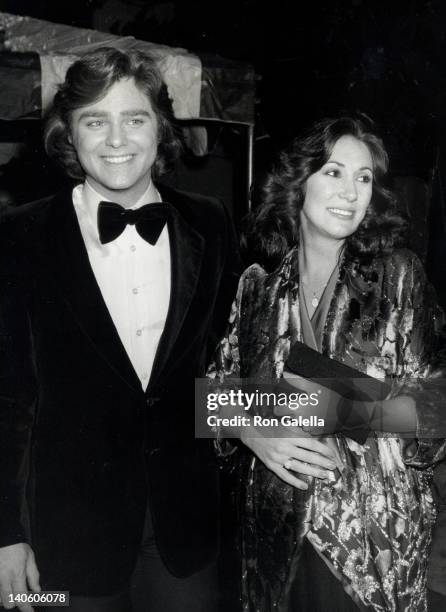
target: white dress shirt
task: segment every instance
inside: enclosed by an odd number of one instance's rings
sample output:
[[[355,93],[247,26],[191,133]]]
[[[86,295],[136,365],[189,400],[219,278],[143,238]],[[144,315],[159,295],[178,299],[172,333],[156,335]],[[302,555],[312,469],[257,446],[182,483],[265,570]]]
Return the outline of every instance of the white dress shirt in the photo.
[[[95,277],[120,339],[139,378],[143,389],[147,388],[160,338],[165,325],[169,305],[171,285],[171,270],[169,238],[167,224],[164,228],[156,244],[152,245],[144,240],[138,233],[134,225],[127,225],[123,233],[111,243],[101,244],[98,233],[97,214],[99,203],[107,200],[94,190],[87,180],[84,184],[76,186],[73,191],[73,202],[83,238]],[[135,209],[149,202],[148,189],[131,209]]]

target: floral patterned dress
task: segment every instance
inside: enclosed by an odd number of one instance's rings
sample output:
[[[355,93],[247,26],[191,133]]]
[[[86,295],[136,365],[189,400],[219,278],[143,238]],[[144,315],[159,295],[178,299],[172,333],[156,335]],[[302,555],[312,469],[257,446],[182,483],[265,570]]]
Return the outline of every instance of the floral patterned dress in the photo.
[[[395,612],[422,612],[426,610],[426,569],[435,514],[430,488],[433,465],[446,455],[446,442],[434,433],[446,410],[444,390],[435,381],[445,360],[441,349],[443,317],[417,256],[407,250],[397,250],[365,269],[355,262],[343,262],[323,330],[322,353],[372,376],[392,382],[392,397],[402,393],[413,396],[417,404],[418,427],[416,440],[370,435],[364,446],[338,435],[336,441],[345,468],[333,483],[315,479],[309,493],[298,490],[280,480],[246,449],[232,455],[239,473],[238,502],[242,564],[242,605],[244,612],[289,612],[290,596],[305,536],[360,609]],[[235,377],[265,380],[281,377],[285,361],[294,342],[302,339],[299,297],[298,253],[296,247],[286,257],[278,270],[270,274],[256,264],[248,268],[241,277],[226,336],[221,342],[209,376],[218,378]]]

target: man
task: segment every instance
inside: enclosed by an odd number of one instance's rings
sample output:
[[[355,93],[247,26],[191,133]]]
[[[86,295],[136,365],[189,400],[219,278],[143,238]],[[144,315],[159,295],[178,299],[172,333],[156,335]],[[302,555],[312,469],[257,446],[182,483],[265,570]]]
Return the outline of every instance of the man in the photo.
[[[236,287],[238,264],[233,232],[224,207],[217,200],[168,189],[153,182],[179,152],[166,89],[153,62],[144,54],[103,48],[90,53],[72,65],[55,99],[45,132],[46,149],[78,183],[63,193],[14,210],[2,225],[2,255],[0,436],[0,595],[5,608],[12,608],[11,595],[30,590],[70,590],[73,610],[87,612],[212,611],[215,605],[215,559],[218,535],[218,490],[212,450],[207,441],[194,439],[194,378],[203,375],[210,338],[220,332]],[[18,609],[27,612],[32,606],[21,602]]]

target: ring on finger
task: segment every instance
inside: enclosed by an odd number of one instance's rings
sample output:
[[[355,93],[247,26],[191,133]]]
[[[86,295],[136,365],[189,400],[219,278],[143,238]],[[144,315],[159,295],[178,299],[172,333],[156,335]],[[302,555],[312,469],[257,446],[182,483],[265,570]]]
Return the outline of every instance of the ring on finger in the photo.
[[[284,462],[283,466],[286,470],[290,470],[292,465],[292,458],[290,458]]]

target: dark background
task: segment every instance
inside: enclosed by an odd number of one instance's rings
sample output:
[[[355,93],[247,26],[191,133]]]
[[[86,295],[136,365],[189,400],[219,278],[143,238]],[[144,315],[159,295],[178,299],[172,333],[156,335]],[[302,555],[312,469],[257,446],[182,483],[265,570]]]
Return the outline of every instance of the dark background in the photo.
[[[446,73],[446,5],[440,0],[393,0],[387,3],[358,0],[314,0],[310,2],[242,0],[165,0],[79,0],[63,3],[56,0],[2,0],[1,10],[81,27],[100,29],[157,43],[183,47],[202,55],[209,53],[252,63],[258,75],[258,128],[271,136],[273,148],[315,117],[336,112],[339,108],[363,110],[382,124],[391,154],[393,171],[425,176],[432,164],[432,148],[443,126]]]
[[[446,87],[446,4],[440,0],[393,0],[387,3],[370,0],[312,0],[308,2],[251,0],[79,0],[63,3],[58,0],[2,0],[0,10],[80,27],[97,29],[166,45],[183,47],[201,56],[204,62],[209,54],[253,64],[257,77],[256,102],[255,179],[260,181],[276,149],[315,118],[345,111],[361,111],[372,117],[380,126],[391,159],[391,175],[403,209],[412,219],[410,243],[424,261],[443,302],[446,298],[443,280],[446,268],[444,193],[443,186]],[[241,132],[233,127],[213,125],[209,129],[210,155],[204,159],[188,159],[188,169],[177,182],[185,188],[217,193],[227,201],[238,222],[244,213]],[[58,179],[39,148],[40,129],[29,125],[21,140],[34,143],[2,173],[3,185],[10,188],[19,202],[30,198],[22,175],[33,176],[37,158],[42,168],[37,190],[34,180],[34,192],[38,195],[57,186]]]
[[[162,44],[184,47],[205,59],[208,54],[251,63],[258,77],[256,96],[255,178],[260,181],[276,149],[314,118],[337,113],[341,110],[365,112],[379,123],[391,160],[391,172],[402,208],[412,219],[410,243],[422,258],[443,302],[446,298],[443,279],[446,273],[445,222],[443,184],[446,83],[446,4],[440,0],[393,0],[387,3],[361,0],[262,1],[256,0],[79,0],[63,3],[58,0],[2,0],[1,10],[81,27],[92,28]],[[210,154],[206,159],[189,160],[188,169],[179,182],[185,188],[217,193],[227,201],[238,221],[243,214],[243,177],[236,175],[242,166],[240,132],[230,127],[212,126],[209,130]],[[22,178],[26,167],[32,175],[37,150],[41,161],[45,158],[36,145],[39,135],[34,134],[34,157],[24,154],[3,178],[13,186],[19,200],[29,199]],[[53,188],[53,172],[48,172],[40,183],[42,190]]]
[[[433,124],[443,113],[446,78],[446,5],[440,0],[393,0],[387,3],[358,0],[312,0],[308,2],[277,0],[268,2],[256,0],[179,0],[175,1],[145,0],[79,0],[63,3],[56,0],[4,0],[1,4],[2,10],[82,27],[100,29],[157,43],[184,47],[198,54],[210,53],[252,63],[261,79],[258,89],[260,114],[267,132],[279,140],[287,137],[315,116],[332,112],[341,106],[348,108],[357,107],[371,114],[388,128],[396,155],[394,165],[421,172],[429,165],[428,149],[434,134]]]
[[[277,148],[315,118],[338,113],[342,110],[365,112],[378,123],[390,156],[393,186],[398,193],[401,208],[411,219],[410,245],[421,257],[444,305],[446,301],[446,288],[443,279],[446,273],[445,153],[446,97],[446,4],[441,0],[393,0],[387,3],[370,0],[312,0],[308,2],[281,0],[76,0],[63,3],[58,0],[2,0],[0,10],[80,27],[91,28],[171,46],[183,47],[199,55],[205,63],[210,54],[252,64],[256,72],[255,180],[260,182]],[[246,210],[246,180],[243,134],[237,127],[212,124],[209,128],[209,156],[200,159],[190,156],[170,181],[183,188],[217,194],[226,200],[238,223]],[[40,147],[40,127],[29,121],[19,139],[27,143],[20,157],[0,171],[3,186],[19,203],[45,194],[63,180],[48,163]],[[10,140],[16,140],[18,131],[13,127]]]
[[[402,209],[411,219],[410,245],[420,256],[444,306],[446,302],[446,222],[444,185],[446,181],[445,118],[446,86],[446,3],[441,0],[391,0],[384,2],[369,0],[292,0],[195,0],[191,1],[131,0],[2,0],[0,10],[80,27],[97,29],[166,45],[184,47],[204,58],[208,53],[253,64],[258,75],[256,97],[255,179],[260,181],[276,149],[315,118],[338,113],[341,109],[364,112],[379,123],[391,160],[391,177]],[[244,189],[238,171],[243,164],[240,154],[240,133],[234,128],[215,125],[209,128],[210,154],[204,159],[188,160],[189,171],[181,176],[186,188],[218,194],[228,202],[238,221],[241,214],[237,192]],[[59,180],[39,147],[40,127],[28,127],[21,139],[31,143],[3,174],[3,184],[12,191],[18,201],[35,199],[35,195],[56,187]],[[235,556],[230,550],[224,562],[227,600],[223,609],[236,609],[238,573]],[[227,524],[228,535],[235,527]]]

